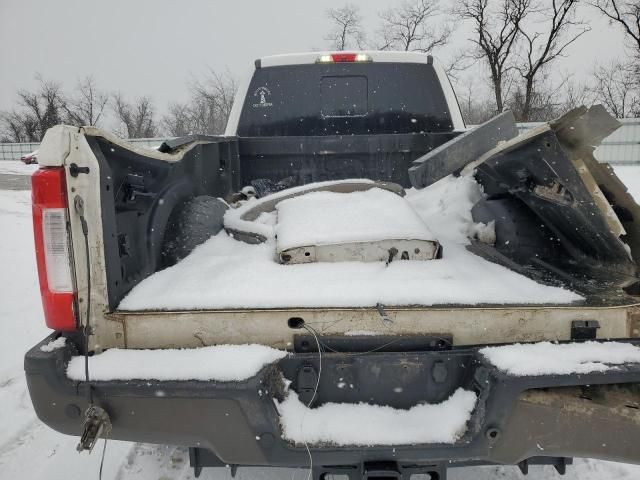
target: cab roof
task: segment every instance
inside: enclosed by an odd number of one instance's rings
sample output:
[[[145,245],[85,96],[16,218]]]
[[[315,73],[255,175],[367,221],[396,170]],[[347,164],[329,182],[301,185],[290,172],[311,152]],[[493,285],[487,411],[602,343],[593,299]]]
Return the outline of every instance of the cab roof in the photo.
[[[321,51],[274,55],[260,58],[255,61],[256,68],[317,63],[321,57],[325,57],[333,55],[341,56],[351,54],[352,56],[361,55],[367,58],[367,60],[376,63],[409,63],[432,64],[434,60],[430,54],[417,52],[391,51],[348,50],[346,51]]]

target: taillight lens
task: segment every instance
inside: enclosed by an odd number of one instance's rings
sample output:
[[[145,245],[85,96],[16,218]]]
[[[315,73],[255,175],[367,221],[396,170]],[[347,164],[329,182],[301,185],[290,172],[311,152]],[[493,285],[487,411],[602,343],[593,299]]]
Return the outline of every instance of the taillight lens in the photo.
[[[316,60],[317,63],[338,63],[361,62],[370,62],[373,60],[369,55],[361,53],[333,53],[331,54],[326,54],[319,56]]]
[[[36,255],[41,295],[46,323],[49,328],[61,331],[71,331],[77,328],[74,312],[74,295],[71,271],[67,200],[64,167],[41,168],[32,175],[32,206]]]

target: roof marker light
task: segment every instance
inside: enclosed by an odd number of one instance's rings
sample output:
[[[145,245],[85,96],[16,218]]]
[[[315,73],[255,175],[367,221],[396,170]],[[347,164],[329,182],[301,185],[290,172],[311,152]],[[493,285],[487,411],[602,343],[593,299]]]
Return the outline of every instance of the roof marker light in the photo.
[[[356,56],[355,61],[358,62],[370,62],[373,60],[372,59],[369,55],[361,53],[357,53]]]
[[[316,60],[316,63],[341,63],[364,62],[371,62],[372,58],[368,55],[363,53],[344,53],[340,53],[324,54],[319,56]]]

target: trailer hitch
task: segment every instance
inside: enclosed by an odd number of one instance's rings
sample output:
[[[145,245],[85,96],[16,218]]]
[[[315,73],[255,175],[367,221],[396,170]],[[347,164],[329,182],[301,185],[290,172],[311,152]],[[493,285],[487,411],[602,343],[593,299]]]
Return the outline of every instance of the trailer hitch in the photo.
[[[80,452],[87,450],[91,453],[97,441],[101,436],[107,438],[111,432],[112,426],[110,418],[107,412],[102,408],[95,405],[90,405],[85,412],[83,423],[83,431],[79,442],[77,446],[77,451]]]
[[[329,466],[321,466],[313,467],[312,478],[315,480],[326,480],[330,478],[344,478],[350,480],[371,480],[378,479],[409,480],[413,478],[428,478],[431,480],[446,480],[447,474],[447,464],[427,464],[415,465],[417,464],[403,465],[393,461],[373,461],[371,462],[365,462],[359,465]]]

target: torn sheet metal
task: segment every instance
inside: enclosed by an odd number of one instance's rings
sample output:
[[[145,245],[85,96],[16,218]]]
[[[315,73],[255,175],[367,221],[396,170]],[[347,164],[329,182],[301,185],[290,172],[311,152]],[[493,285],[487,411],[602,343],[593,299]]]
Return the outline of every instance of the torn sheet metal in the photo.
[[[412,185],[416,188],[424,188],[450,174],[457,172],[470,162],[477,159],[483,154],[496,146],[502,141],[506,141],[517,136],[518,132],[512,112],[506,111],[482,124],[453,139],[415,160],[409,170],[409,177]]]
[[[353,261],[368,262],[383,261],[388,263],[398,260],[432,260],[441,256],[441,248],[437,241],[421,240],[409,240],[397,239],[395,240],[383,240],[379,241],[336,244],[314,245],[290,248],[278,251],[279,261],[284,264],[291,264],[325,262],[340,262]]]
[[[462,170],[462,174],[474,174],[487,196],[474,207],[474,221],[495,221],[496,240],[494,254],[485,256],[504,258],[521,266],[522,271],[531,271],[533,276],[547,274],[576,290],[587,294],[596,290],[612,292],[638,283],[638,270],[633,258],[637,258],[640,220],[640,209],[609,167],[598,163],[593,156],[594,147],[620,125],[601,105],[588,109],[584,107],[573,110],[557,120],[544,124],[500,145],[470,163]]]

